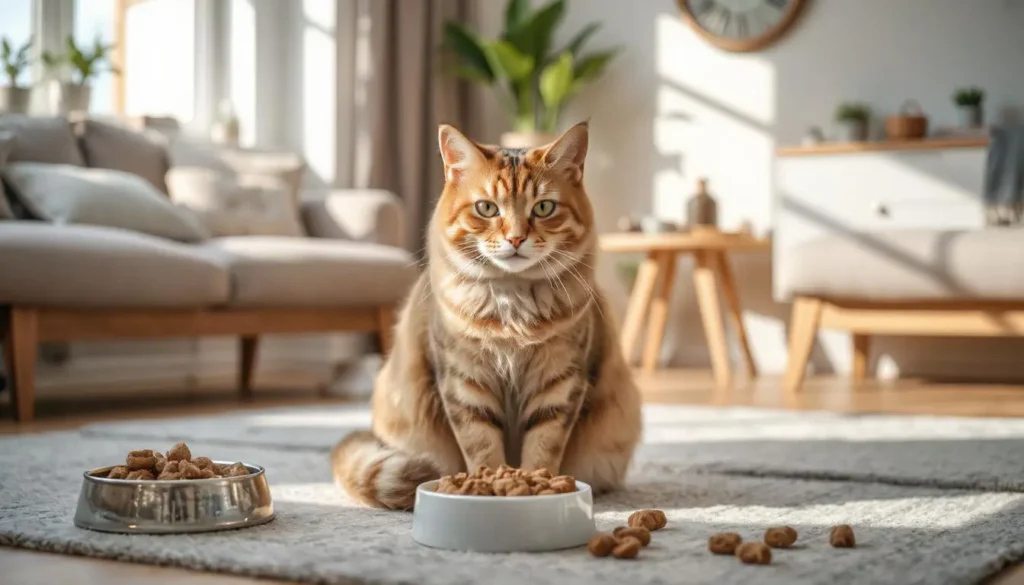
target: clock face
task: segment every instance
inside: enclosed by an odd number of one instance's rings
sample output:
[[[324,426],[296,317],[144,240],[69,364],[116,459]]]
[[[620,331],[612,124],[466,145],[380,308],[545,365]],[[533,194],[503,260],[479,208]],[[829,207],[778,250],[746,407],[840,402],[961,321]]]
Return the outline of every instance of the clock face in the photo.
[[[739,51],[752,51],[766,46],[779,37],[792,25],[803,6],[804,0],[678,0],[684,16],[702,35],[715,44],[728,50]]]

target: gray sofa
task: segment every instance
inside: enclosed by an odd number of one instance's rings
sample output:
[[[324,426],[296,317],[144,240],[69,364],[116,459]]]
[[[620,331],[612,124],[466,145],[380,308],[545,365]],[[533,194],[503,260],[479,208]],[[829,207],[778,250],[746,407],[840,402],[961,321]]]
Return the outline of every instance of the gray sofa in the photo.
[[[394,194],[374,190],[337,190],[315,193],[303,192],[300,214],[306,237],[248,235],[212,238],[197,243],[183,243],[125,229],[83,224],[57,224],[28,219],[0,219],[0,330],[3,334],[4,368],[11,388],[16,419],[26,421],[33,418],[36,355],[39,342],[83,339],[220,335],[238,335],[241,346],[239,385],[242,396],[249,396],[260,334],[271,333],[334,331],[361,331],[379,334],[386,349],[394,308],[416,277],[415,260],[403,246],[402,209]],[[8,123],[16,135],[16,146],[7,161],[65,162],[72,154],[42,143],[54,129],[52,122],[36,137],[32,124]],[[123,167],[130,157],[106,157]],[[138,174],[153,179],[152,165]],[[80,160],[86,167],[94,157],[85,157]]]

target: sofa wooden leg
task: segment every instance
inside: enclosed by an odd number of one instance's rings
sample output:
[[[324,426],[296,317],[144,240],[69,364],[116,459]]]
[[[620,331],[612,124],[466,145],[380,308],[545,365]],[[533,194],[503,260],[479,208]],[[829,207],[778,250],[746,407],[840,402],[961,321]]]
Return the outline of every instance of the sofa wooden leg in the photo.
[[[393,344],[394,330],[396,318],[395,313],[396,309],[392,306],[385,306],[379,308],[378,315],[378,334],[382,354],[386,357],[390,352]]]
[[[239,379],[238,379],[240,398],[250,401],[253,397],[252,388],[252,384],[257,363],[258,350],[259,344],[259,337],[255,335],[248,335],[240,337],[240,348]]]
[[[12,307],[4,338],[4,350],[5,368],[11,392],[15,420],[19,422],[28,422],[34,419],[35,395],[35,374],[38,346],[38,315],[34,309]]]
[[[802,385],[808,363],[813,347],[822,311],[822,301],[818,299],[805,297],[798,297],[793,304],[790,328],[788,364],[784,384],[785,391],[790,394],[796,394]]]
[[[852,380],[855,382],[861,382],[867,379],[869,370],[870,346],[871,339],[869,335],[861,333],[854,333],[852,336],[853,356],[852,365]]]

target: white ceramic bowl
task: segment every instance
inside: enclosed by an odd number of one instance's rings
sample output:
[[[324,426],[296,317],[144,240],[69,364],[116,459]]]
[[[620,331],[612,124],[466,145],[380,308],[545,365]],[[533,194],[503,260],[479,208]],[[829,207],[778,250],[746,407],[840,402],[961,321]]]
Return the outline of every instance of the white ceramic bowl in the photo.
[[[541,552],[583,546],[596,531],[593,515],[593,500],[591,486],[577,480],[577,491],[573,493],[541,496],[498,497],[494,496],[468,496],[436,493],[438,481],[434,480],[420,485],[417,490],[413,515],[412,538],[421,545],[443,549],[482,552]]]

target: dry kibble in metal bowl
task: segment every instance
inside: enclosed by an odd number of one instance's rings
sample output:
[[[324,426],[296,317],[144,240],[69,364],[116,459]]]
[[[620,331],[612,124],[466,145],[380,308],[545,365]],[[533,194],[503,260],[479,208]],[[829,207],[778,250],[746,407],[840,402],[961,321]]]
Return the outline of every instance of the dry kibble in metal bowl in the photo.
[[[139,480],[190,480],[248,476],[253,473],[241,462],[228,465],[215,464],[209,457],[192,457],[191,451],[185,443],[181,442],[173,446],[166,455],[157,451],[147,449],[131,451],[126,458],[125,465],[112,467],[104,476],[108,479]]]

